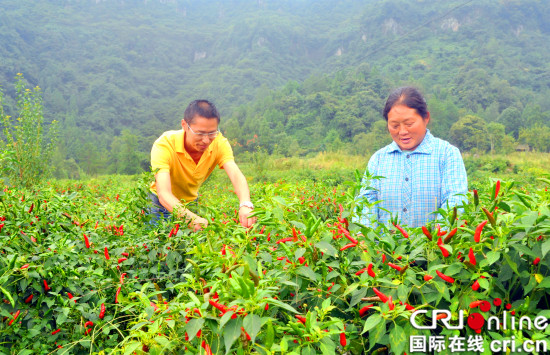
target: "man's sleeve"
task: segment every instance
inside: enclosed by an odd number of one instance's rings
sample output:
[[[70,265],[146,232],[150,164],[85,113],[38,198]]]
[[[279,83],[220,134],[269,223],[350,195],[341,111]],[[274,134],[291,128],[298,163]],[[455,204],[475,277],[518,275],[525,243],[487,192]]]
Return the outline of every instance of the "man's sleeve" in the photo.
[[[365,204],[372,204],[378,200],[378,180],[368,179],[368,176],[376,176],[378,168],[378,154],[375,153],[370,159],[367,166],[367,170],[364,175],[361,184],[362,187],[359,194],[356,199],[356,201],[363,201],[364,205],[361,213],[354,217],[352,221],[368,226],[372,226],[371,220],[374,218],[377,222],[378,218],[378,209],[377,205],[370,207]]]
[[[151,152],[151,165],[152,171],[156,173],[161,172],[170,172],[170,155],[168,147],[166,141],[161,136],[153,145]]]
[[[463,160],[461,155],[459,149],[451,145],[443,159],[442,180],[442,208],[446,208],[448,203],[449,207],[460,206],[466,201],[466,195],[468,191],[467,175]]]
[[[230,144],[226,137],[221,137],[223,138],[219,143],[219,150],[217,160],[217,164],[221,170],[222,168],[223,170],[223,166],[226,162],[230,161],[234,161],[234,157],[232,149]]]

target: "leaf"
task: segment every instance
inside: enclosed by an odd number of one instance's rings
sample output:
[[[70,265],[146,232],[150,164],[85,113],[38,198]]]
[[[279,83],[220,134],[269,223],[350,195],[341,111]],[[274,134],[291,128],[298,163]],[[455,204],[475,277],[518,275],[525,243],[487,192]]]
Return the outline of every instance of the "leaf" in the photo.
[[[328,242],[324,241],[321,241],[315,244],[315,246],[322,252],[327,255],[332,257],[336,257],[337,253],[336,249]]]
[[[274,305],[280,308],[285,309],[293,313],[298,313],[294,308],[287,304],[278,300],[272,299],[267,299],[267,303]]]
[[[280,196],[275,196],[274,195],[273,200],[286,207],[287,205],[286,201]]]
[[[187,323],[186,327],[186,331],[188,335],[190,341],[196,337],[197,332],[201,329],[203,325],[205,320],[202,318],[193,318]]]
[[[261,319],[258,315],[250,313],[245,317],[243,321],[243,325],[247,333],[250,335],[252,343],[254,343],[255,339],[261,328],[262,323]]]
[[[352,307],[353,307],[360,302],[361,302],[361,299],[366,296],[367,291],[367,287],[364,287],[360,289],[353,292],[351,301],[350,302],[349,306]]]
[[[226,350],[227,355],[231,350],[231,348],[236,339],[240,336],[241,332],[242,320],[239,316],[238,318],[230,320],[223,329],[223,333]]]
[[[395,323],[394,327],[390,333],[389,336],[390,343],[392,351],[396,354],[401,354],[405,346],[406,342],[406,335],[402,327]]]
[[[500,259],[501,252],[491,251],[487,253],[486,261],[487,259],[487,265],[489,266],[493,264]]]
[[[133,354],[133,352],[137,350],[139,347],[143,347],[142,346],[141,342],[133,341],[126,346],[125,349],[124,355],[128,355]]]
[[[297,274],[301,275],[313,281],[317,281],[318,280],[318,276],[310,267],[302,266],[297,270]]]
[[[533,259],[537,257],[533,251],[525,246],[526,245],[518,244],[512,244],[511,246],[519,252],[532,257]]]
[[[377,313],[376,313],[372,315],[365,321],[365,322],[363,330],[361,334],[363,334],[371,329],[377,325],[382,319],[381,315]]]
[[[546,255],[550,250],[550,238],[543,243],[541,247],[542,253],[542,258],[540,259],[544,259]]]
[[[511,259],[508,254],[503,254],[503,255],[506,260],[509,267],[519,276],[521,276],[520,275],[517,268],[517,264],[511,260]]]
[[[537,288],[541,288],[550,289],[550,277],[546,277],[542,282],[538,284]]]

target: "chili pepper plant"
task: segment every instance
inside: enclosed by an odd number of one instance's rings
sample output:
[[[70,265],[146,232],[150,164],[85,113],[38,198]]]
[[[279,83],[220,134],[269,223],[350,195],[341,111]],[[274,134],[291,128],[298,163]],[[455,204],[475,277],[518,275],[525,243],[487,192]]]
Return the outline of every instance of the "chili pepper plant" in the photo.
[[[353,219],[368,202],[357,199],[361,177],[358,173],[356,181],[345,184],[309,180],[251,183],[257,222],[250,230],[239,225],[236,198],[225,185],[212,185],[194,208],[209,220],[208,228],[194,234],[182,220],[164,220],[154,223],[148,215],[147,184],[151,175],[128,181],[118,176],[83,182],[52,181],[32,191],[5,187],[0,192],[0,287],[1,299],[0,349],[3,353],[170,354],[190,353],[205,354],[314,354],[409,353],[410,335],[481,335],[487,345],[492,339],[547,340],[549,330],[510,329],[499,331],[464,326],[461,330],[446,329],[438,319],[436,330],[415,329],[410,318],[416,310],[429,310],[415,317],[417,324],[432,324],[431,310],[449,310],[452,324],[458,324],[460,314],[467,318],[483,306],[482,317],[502,316],[504,311],[515,312],[515,317],[550,317],[549,277],[550,225],[549,194],[543,188],[520,188],[511,181],[489,180],[484,187],[469,193],[463,206],[439,209],[437,219],[418,229],[399,224],[396,218],[391,225],[363,226]]]

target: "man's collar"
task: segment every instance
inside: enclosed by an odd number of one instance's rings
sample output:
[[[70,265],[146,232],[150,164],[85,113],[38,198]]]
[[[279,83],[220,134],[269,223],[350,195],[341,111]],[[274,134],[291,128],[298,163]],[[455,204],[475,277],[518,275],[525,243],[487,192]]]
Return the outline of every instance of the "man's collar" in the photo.
[[[433,135],[431,134],[429,129],[427,129],[426,132],[425,136],[421,143],[418,146],[413,152],[410,153],[414,154],[416,153],[421,154],[431,154],[432,150]],[[386,152],[391,153],[398,152],[402,152],[402,150],[394,140],[389,146],[388,151]]]

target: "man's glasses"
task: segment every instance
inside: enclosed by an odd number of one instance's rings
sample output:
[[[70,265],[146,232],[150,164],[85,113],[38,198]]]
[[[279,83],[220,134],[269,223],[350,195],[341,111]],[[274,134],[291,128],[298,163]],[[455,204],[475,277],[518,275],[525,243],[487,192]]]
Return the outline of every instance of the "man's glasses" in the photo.
[[[219,130],[214,131],[216,132],[204,133],[200,133],[194,132],[192,128],[191,128],[187,122],[186,123],[188,127],[191,132],[192,133],[200,137],[203,137],[214,138],[219,134]]]

